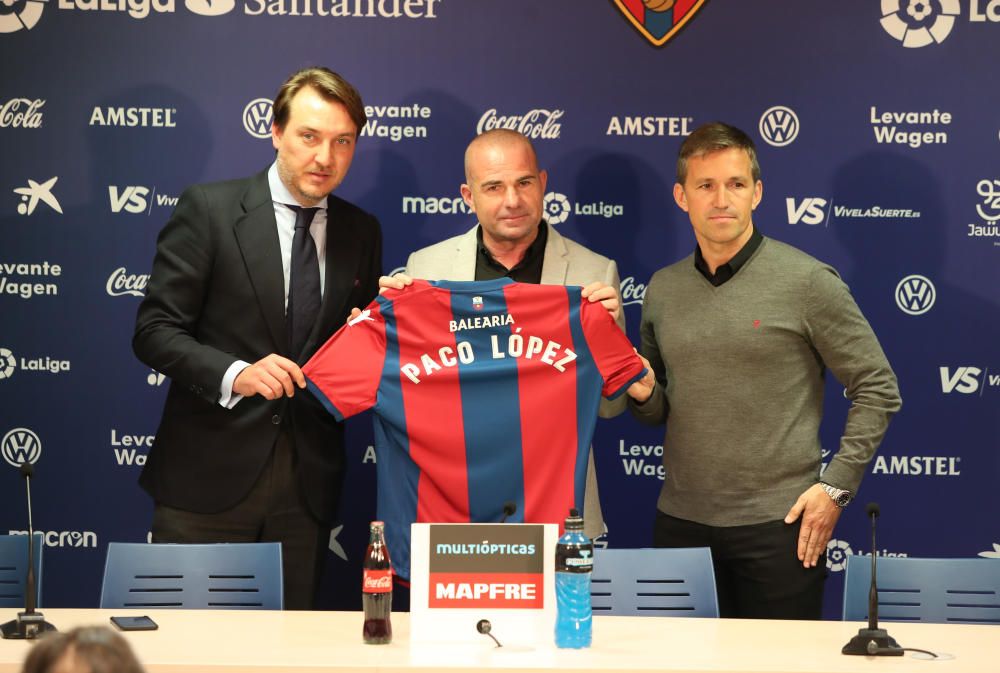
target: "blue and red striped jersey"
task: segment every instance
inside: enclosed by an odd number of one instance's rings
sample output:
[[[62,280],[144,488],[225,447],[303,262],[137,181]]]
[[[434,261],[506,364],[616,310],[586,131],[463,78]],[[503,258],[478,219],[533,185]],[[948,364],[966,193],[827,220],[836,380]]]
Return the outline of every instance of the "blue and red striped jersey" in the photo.
[[[518,510],[508,521],[561,523],[572,506],[582,510],[588,452],[601,396],[616,397],[645,372],[629,341],[602,306],[582,299],[580,287],[522,284],[504,278],[482,282],[416,281],[405,290],[385,292],[329,340],[303,368],[309,388],[338,420],[374,408],[378,490],[378,517],[386,523],[386,536],[397,574],[409,578],[411,522],[495,522],[501,520],[505,501],[514,501]]]

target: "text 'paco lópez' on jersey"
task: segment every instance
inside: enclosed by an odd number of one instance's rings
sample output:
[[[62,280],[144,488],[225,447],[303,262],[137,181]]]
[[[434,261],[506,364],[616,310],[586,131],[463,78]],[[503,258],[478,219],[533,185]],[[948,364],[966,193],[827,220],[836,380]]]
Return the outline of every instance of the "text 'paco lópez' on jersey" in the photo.
[[[409,578],[411,522],[499,522],[505,501],[513,501],[518,507],[508,522],[559,523],[571,507],[582,508],[588,454],[601,397],[616,397],[646,372],[629,341],[600,303],[581,298],[581,287],[520,284],[505,278],[480,282],[416,281],[404,290],[388,290],[330,339],[303,368],[310,389],[338,421],[374,408],[378,488],[378,517],[383,519],[396,573]]]

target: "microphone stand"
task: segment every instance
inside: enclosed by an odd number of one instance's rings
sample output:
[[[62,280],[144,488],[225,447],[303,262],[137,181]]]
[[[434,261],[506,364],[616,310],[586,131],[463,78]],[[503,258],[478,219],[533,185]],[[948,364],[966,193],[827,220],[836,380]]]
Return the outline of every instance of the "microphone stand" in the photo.
[[[0,625],[0,633],[3,639],[34,639],[47,632],[57,630],[55,626],[45,620],[43,614],[36,610],[36,596],[37,586],[34,568],[34,535],[31,508],[30,479],[33,469],[30,463],[21,464],[21,473],[25,477],[28,511],[28,565],[25,586],[25,611],[17,613],[17,618]]]
[[[871,519],[872,531],[871,562],[871,582],[869,596],[869,616],[867,628],[862,628],[842,649],[842,654],[849,655],[888,656],[901,656],[905,653],[892,636],[888,635],[887,630],[878,627],[878,605],[876,571],[876,546],[875,533],[876,527],[875,520],[879,514],[879,506],[875,503],[869,503],[866,510]]]

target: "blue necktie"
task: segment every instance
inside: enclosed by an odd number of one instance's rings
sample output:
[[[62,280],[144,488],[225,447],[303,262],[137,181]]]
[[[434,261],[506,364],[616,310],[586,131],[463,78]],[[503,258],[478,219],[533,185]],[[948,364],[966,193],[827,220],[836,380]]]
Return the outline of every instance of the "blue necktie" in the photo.
[[[289,206],[296,211],[295,231],[292,245],[288,302],[287,307],[287,319],[289,342],[292,357],[297,358],[301,353],[318,314],[321,303],[320,276],[315,242],[310,233],[309,228],[314,217],[319,208],[305,208],[298,206]]]

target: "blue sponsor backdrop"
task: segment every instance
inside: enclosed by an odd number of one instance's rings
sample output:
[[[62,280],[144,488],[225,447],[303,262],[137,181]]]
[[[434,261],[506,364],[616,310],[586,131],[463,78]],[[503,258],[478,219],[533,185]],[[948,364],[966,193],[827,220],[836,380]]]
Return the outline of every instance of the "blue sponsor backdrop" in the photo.
[[[1000,476],[1000,234],[1000,121],[994,71],[1000,59],[1000,3],[994,0],[807,3],[794,0],[678,2],[678,17],[646,16],[637,0],[462,2],[458,0],[18,0],[0,7],[0,146],[0,437],[2,441],[0,532],[24,530],[23,484],[9,461],[36,460],[35,522],[47,541],[44,602],[51,607],[96,605],[107,542],[146,540],[152,505],[135,481],[157,426],[167,381],[138,362],[129,349],[132,327],[159,231],[186,184],[252,174],[273,160],[271,143],[253,135],[268,128],[268,100],[288,73],[308,64],[328,64],[359,85],[372,118],[340,194],[379,216],[385,230],[385,270],[401,266],[410,251],[466,230],[474,221],[457,202],[464,146],[481,127],[513,123],[532,133],[549,180],[548,214],[563,234],[618,260],[630,336],[636,341],[643,286],[655,270],[688,254],[694,245],[689,222],[672,201],[673,160],[683,135],[700,123],[720,117],[751,132],[759,146],[765,194],[754,221],[765,234],[789,242],[836,266],[850,285],[899,375],[904,402],[854,504],[843,516],[831,548],[827,614],[838,615],[844,553],[870,553],[863,503],[878,499],[883,509],[879,553],[918,556],[999,555],[1000,528],[995,487]],[[610,547],[647,546],[658,489],[662,431],[641,427],[626,416],[598,424],[595,442]],[[322,601],[326,607],[359,608],[359,568],[368,522],[374,515],[374,469],[369,418],[350,422],[350,472],[342,528],[335,531]],[[846,408],[841,387],[830,380],[823,445],[835,451]],[[690,7],[686,23],[658,48],[639,29],[662,38]]]

